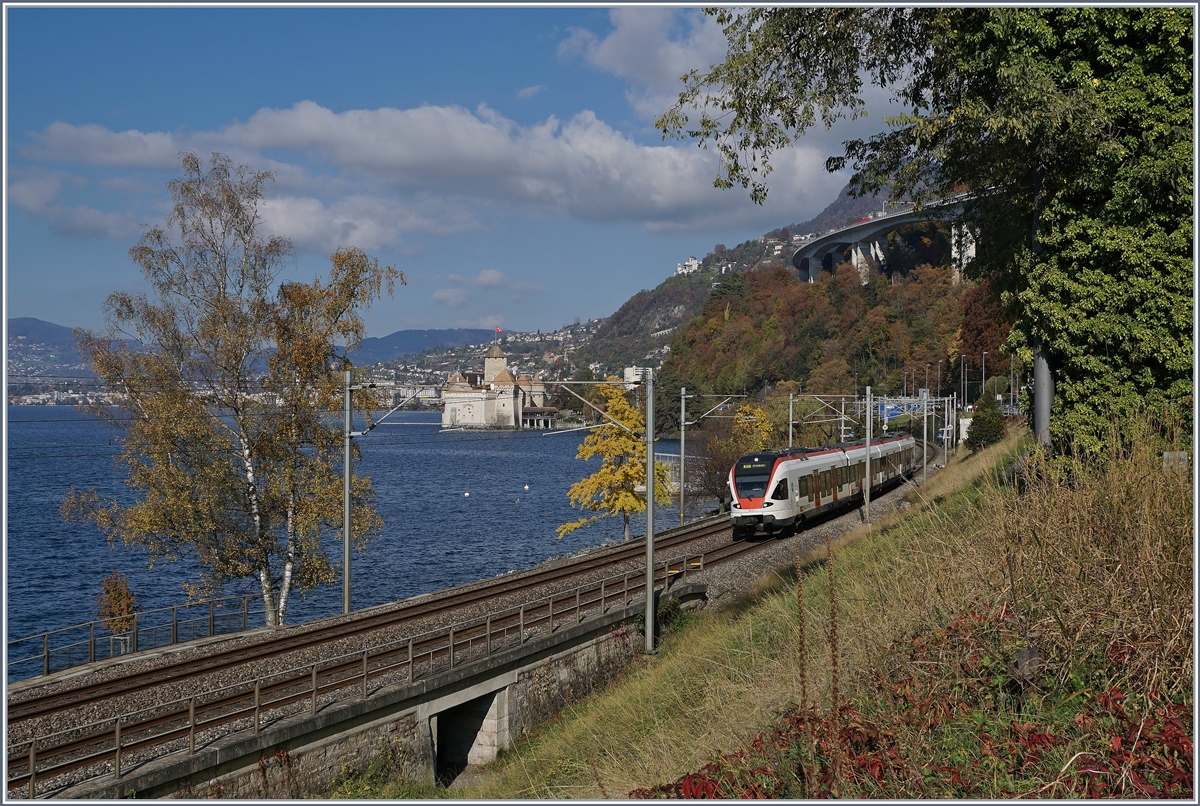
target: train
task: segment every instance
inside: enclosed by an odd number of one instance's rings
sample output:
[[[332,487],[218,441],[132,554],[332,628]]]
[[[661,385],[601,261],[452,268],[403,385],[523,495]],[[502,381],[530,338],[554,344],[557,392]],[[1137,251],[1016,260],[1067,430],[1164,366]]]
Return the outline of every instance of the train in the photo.
[[[735,540],[760,534],[785,536],[793,534],[813,517],[861,502],[867,448],[865,439],[821,448],[791,448],[758,452],[740,457],[731,468],[728,481],[733,497],[730,515]],[[915,439],[908,434],[900,433],[871,441],[871,495],[912,475],[918,462]]]

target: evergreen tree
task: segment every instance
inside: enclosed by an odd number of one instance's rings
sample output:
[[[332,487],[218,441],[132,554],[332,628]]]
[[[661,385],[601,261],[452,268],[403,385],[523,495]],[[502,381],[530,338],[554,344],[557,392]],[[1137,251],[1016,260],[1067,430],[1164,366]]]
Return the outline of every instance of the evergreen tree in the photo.
[[[993,396],[985,395],[980,400],[970,424],[965,444],[974,452],[978,451],[997,443],[1003,438],[1005,431],[1005,420],[999,406]]]

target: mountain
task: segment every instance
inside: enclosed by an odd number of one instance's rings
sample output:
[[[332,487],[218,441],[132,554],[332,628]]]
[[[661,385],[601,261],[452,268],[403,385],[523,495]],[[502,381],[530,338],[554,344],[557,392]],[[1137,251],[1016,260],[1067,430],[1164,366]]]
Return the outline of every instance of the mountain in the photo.
[[[349,356],[357,364],[370,364],[388,361],[419,354],[428,349],[435,347],[460,347],[470,344],[481,344],[495,339],[496,335],[495,330],[481,329],[437,329],[433,330],[402,330],[383,337],[369,337],[364,339],[361,348]]]
[[[78,377],[95,377],[76,347],[72,329],[31,317],[8,318],[7,347],[7,373],[9,377],[26,375]]]
[[[639,291],[600,325],[590,343],[580,348],[577,359],[580,364],[599,363],[609,372],[620,373],[624,366],[660,363],[675,335],[700,313],[710,295],[745,272],[776,269],[791,271],[790,259],[795,250],[784,244],[777,255],[766,239],[781,236],[782,228],[730,248],[719,244],[700,261],[700,271],[690,275],[671,275],[654,289]],[[788,226],[789,234],[802,234],[840,228],[882,207],[887,194],[871,198],[851,198],[848,184],[822,212],[810,220]]]
[[[77,349],[71,328],[30,317],[8,319],[7,373],[9,377],[36,376],[95,377]],[[486,329],[446,329],[442,330],[401,330],[384,337],[364,339],[362,347],[351,355],[356,364],[371,364],[419,354],[432,346],[456,347],[487,342],[495,338],[495,331]]]

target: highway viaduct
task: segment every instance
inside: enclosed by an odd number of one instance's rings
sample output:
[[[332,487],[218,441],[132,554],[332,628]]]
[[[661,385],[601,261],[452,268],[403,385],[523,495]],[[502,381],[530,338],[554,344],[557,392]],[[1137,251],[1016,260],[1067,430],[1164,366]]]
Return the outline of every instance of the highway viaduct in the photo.
[[[869,256],[882,264],[885,258],[887,234],[907,224],[949,220],[961,211],[962,196],[955,197],[919,208],[911,208],[881,215],[877,214],[843,228],[826,233],[803,244],[793,254],[791,262],[801,277],[811,282],[823,270],[832,272],[849,249],[849,261],[860,271],[861,280],[865,285],[867,278],[865,258]],[[956,224],[952,239],[953,261],[959,270],[964,259],[974,255],[974,245],[969,234],[962,231]]]

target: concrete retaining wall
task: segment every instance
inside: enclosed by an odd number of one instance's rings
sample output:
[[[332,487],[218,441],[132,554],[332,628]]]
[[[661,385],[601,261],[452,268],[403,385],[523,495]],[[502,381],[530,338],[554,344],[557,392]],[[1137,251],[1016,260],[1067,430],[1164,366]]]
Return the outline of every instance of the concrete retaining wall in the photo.
[[[345,779],[370,770],[394,778],[430,783],[451,778],[463,765],[489,762],[516,737],[529,733],[567,706],[614,679],[642,649],[642,640],[631,624],[643,608],[632,606],[528,642],[525,646],[418,682],[381,688],[366,699],[341,700],[321,708],[316,715],[299,715],[283,719],[258,734],[232,734],[190,755],[176,753],[127,769],[120,782],[108,777],[65,788],[53,797],[118,799],[124,797],[187,798],[288,799],[324,796]],[[682,585],[671,590],[673,598],[702,599],[704,586]]]

